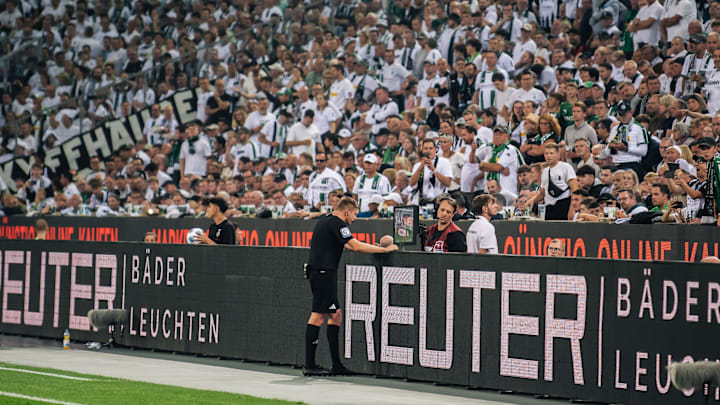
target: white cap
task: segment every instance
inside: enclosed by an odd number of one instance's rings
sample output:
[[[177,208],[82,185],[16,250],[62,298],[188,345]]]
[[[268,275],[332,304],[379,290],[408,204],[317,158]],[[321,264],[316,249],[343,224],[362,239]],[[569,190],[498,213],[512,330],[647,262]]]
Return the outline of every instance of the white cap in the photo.
[[[344,128],[338,132],[339,137],[344,138],[348,138],[352,137],[352,134],[348,129]]]
[[[389,193],[383,197],[384,201],[394,201],[398,204],[403,204],[403,200],[399,193]]]
[[[611,153],[609,149],[609,148],[606,147],[598,154],[597,159],[607,159],[611,157]]]
[[[369,153],[364,156],[363,160],[365,163],[369,163],[373,164],[377,163],[378,160],[376,155],[373,153]]]
[[[679,155],[682,155],[682,151],[680,147],[678,145],[675,145],[668,147],[668,149],[672,149],[676,150]]]
[[[697,176],[697,168],[692,165],[688,163],[685,159],[681,158],[674,162],[678,164],[680,169],[693,176]],[[676,148],[680,149],[677,145],[670,147],[672,148]]]
[[[385,201],[382,196],[378,195],[374,195],[369,198],[368,204],[375,204],[380,205]]]

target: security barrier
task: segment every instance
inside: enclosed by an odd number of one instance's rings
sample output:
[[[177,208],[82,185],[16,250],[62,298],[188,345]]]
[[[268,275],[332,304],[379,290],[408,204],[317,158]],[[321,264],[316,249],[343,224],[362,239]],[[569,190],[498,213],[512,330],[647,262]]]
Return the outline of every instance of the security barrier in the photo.
[[[607,402],[672,404],[697,403],[702,392],[681,392],[671,388],[665,368],[670,361],[718,358],[717,336],[720,319],[720,272],[711,264],[584,259],[397,252],[392,254],[375,255],[344,253],[338,279],[339,295],[344,308],[344,356],[347,367],[370,374]],[[57,338],[59,343],[66,327],[75,340],[102,340],[105,331],[92,331],[85,316],[93,308],[126,308],[131,316],[120,342],[137,347],[299,365],[303,363],[304,326],[309,313],[310,291],[301,271],[309,250],[300,248],[186,246],[133,243],[3,241],[0,245],[0,293],[2,300],[0,332]],[[328,366],[327,345],[322,337],[319,362]],[[718,401],[718,390],[709,391],[710,398]]]

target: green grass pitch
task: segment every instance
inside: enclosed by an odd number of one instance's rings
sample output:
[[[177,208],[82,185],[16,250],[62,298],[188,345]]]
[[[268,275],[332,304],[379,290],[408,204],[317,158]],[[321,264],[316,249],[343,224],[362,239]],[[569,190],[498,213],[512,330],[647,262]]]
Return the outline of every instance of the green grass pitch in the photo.
[[[254,405],[295,404],[301,403],[259,398],[246,395],[222,392],[201,390],[118,379],[100,376],[79,374],[66,371],[19,366],[0,362],[0,392],[17,394],[61,402],[69,402],[81,404],[197,404],[233,404]],[[0,404],[46,404],[49,402],[40,402],[22,398],[16,398],[0,393]],[[75,380],[53,376],[29,373],[15,370],[28,370],[86,379],[92,381]]]

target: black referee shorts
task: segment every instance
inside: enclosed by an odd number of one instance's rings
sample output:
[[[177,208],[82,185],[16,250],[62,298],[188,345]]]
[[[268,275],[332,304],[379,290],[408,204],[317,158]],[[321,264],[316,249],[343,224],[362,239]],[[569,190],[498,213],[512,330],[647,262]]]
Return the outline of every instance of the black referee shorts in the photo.
[[[341,307],[337,296],[337,272],[324,270],[308,270],[308,275],[313,296],[312,307],[312,312],[327,314],[334,313]]]

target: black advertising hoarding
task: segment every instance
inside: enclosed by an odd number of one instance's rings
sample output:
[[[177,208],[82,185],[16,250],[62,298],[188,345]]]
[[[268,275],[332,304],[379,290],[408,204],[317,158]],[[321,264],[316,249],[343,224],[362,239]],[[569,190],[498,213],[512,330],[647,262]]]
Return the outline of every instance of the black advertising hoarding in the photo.
[[[704,256],[720,256],[720,227],[710,226],[664,224],[644,225],[524,221],[494,221],[499,248],[501,253],[534,256],[546,255],[547,246],[554,237],[565,240],[569,256],[642,260],[699,262]],[[48,238],[52,240],[111,241],[142,241],[145,232],[156,232],[160,243],[185,243],[187,232],[194,227],[207,228],[211,220],[193,218],[171,219],[152,217],[134,217],[112,218],[44,216],[49,224]],[[272,220],[266,219],[230,218],[237,228],[236,241],[242,246],[286,246],[309,247],[315,222],[311,220],[291,219]],[[354,236],[361,241],[376,244],[384,234],[391,235],[393,231],[392,219],[379,220],[357,220],[353,225]],[[0,239],[34,239],[32,225],[37,218],[19,217],[3,217],[0,221]],[[471,221],[462,221],[457,224],[466,231]]]
[[[372,374],[606,402],[674,404],[699,402],[702,393],[684,394],[670,387],[665,368],[669,361],[720,358],[716,340],[720,318],[720,274],[714,265],[565,258],[561,259],[508,256],[483,256],[399,252],[388,255],[345,254],[337,282],[345,317],[341,349],[348,367]],[[309,288],[301,273],[308,249],[289,248],[178,246],[157,244],[5,241],[0,248],[0,293],[2,300],[0,332],[57,338],[59,345],[66,327],[74,340],[102,340],[104,333],[91,331],[84,316],[90,308],[126,308],[131,320],[120,342],[137,347],[301,365],[304,357],[303,341],[310,300]],[[320,363],[329,365],[326,341],[321,337]],[[716,389],[709,394],[717,402]]]

